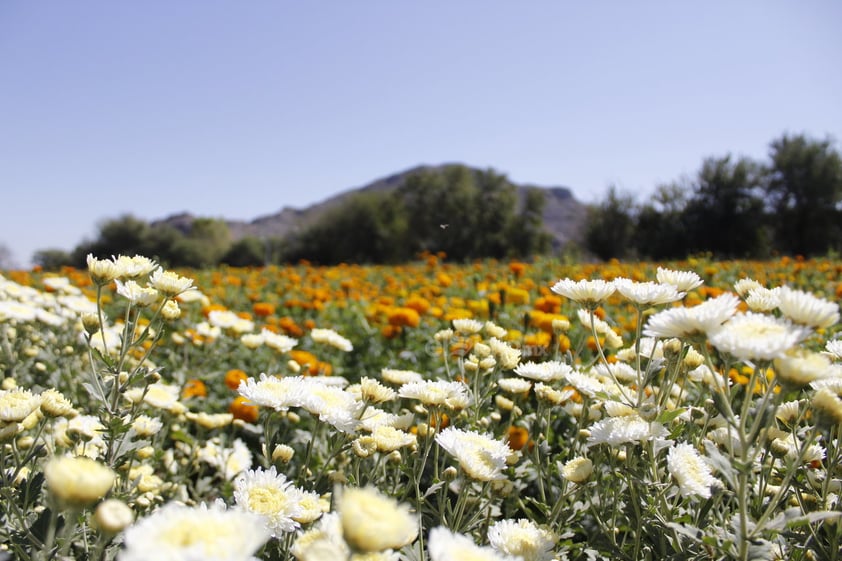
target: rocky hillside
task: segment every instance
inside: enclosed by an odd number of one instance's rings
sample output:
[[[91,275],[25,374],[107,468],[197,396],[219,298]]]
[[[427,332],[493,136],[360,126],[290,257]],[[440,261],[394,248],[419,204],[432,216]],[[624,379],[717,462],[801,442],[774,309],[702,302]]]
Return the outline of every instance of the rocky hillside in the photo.
[[[325,200],[302,209],[285,207],[275,213],[255,218],[251,221],[227,221],[234,240],[247,236],[262,238],[282,238],[313,223],[327,211],[338,206],[356,193],[370,191],[386,191],[398,189],[409,176],[420,171],[437,169],[444,166],[420,166],[376,180],[362,187],[347,190]],[[546,192],[546,201],[543,215],[544,227],[552,235],[556,249],[568,244],[581,242],[585,220],[585,206],[575,199],[570,189],[563,187],[545,187],[515,184],[522,197],[527,188],[538,187]],[[181,213],[157,222],[169,224],[183,231],[188,231],[195,216],[187,213]]]

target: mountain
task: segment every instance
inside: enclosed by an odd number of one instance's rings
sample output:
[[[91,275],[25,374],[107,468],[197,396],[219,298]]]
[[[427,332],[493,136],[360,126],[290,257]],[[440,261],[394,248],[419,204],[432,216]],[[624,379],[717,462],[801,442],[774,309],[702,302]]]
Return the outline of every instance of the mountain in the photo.
[[[260,238],[281,238],[300,230],[314,223],[328,211],[341,205],[351,197],[359,193],[377,191],[391,191],[400,188],[409,176],[422,171],[434,171],[453,164],[444,164],[437,166],[421,165],[408,170],[378,179],[364,186],[347,190],[325,200],[302,209],[286,207],[275,213],[258,217],[250,221],[225,220],[234,240],[249,236]],[[587,207],[575,199],[570,189],[565,187],[542,187],[524,184],[520,185],[510,181],[517,189],[522,201],[528,188],[538,188],[545,192],[545,205],[543,213],[544,228],[552,235],[554,249],[560,248],[570,243],[579,244],[582,240]],[[180,213],[152,223],[152,225],[167,224],[185,232],[189,231],[192,222],[196,217],[188,213]]]

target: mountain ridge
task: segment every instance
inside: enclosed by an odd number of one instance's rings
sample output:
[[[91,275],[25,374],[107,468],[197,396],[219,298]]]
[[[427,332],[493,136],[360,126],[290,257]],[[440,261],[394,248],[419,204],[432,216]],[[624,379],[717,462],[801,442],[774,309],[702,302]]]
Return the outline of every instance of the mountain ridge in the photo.
[[[362,186],[344,190],[303,208],[284,206],[276,212],[259,216],[249,221],[221,218],[227,224],[233,241],[246,237],[267,238],[282,238],[301,230],[314,223],[323,215],[359,193],[396,190],[412,175],[420,172],[441,170],[449,166],[465,164],[447,163],[436,165],[423,164],[376,179]],[[570,188],[562,186],[547,187],[530,184],[519,184],[506,178],[517,189],[519,202],[523,201],[527,189],[537,188],[545,193],[545,204],[542,216],[544,228],[551,236],[554,249],[558,249],[570,244],[581,244],[585,224],[586,206],[576,199]],[[183,232],[188,232],[193,221],[200,217],[188,212],[180,212],[152,222],[151,225],[169,225]],[[464,166],[472,171],[479,171],[478,167]]]

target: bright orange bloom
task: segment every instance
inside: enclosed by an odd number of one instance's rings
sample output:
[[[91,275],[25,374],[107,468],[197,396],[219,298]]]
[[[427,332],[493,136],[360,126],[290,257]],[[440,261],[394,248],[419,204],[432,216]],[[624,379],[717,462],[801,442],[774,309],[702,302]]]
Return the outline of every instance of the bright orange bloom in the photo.
[[[243,370],[239,369],[232,369],[227,371],[225,375],[224,382],[227,387],[232,390],[237,390],[241,382],[247,379],[248,375]]]
[[[407,307],[399,307],[391,310],[387,320],[390,325],[395,326],[417,327],[420,322],[420,317],[418,312],[414,309]]]
[[[396,337],[402,333],[402,329],[400,326],[392,325],[386,325],[381,328],[381,334],[384,338],[388,339],[392,339]]]
[[[239,419],[246,422],[253,423],[257,421],[259,415],[259,411],[258,407],[249,403],[245,397],[237,395],[231,403],[228,411],[233,415],[235,419]]]
[[[527,267],[527,263],[517,262],[510,262],[509,265],[509,270],[515,275],[513,276],[519,277],[523,274]]]
[[[431,413],[429,425],[440,430],[445,428],[450,425],[450,421],[449,416],[445,413],[440,413],[437,415]]]
[[[517,426],[511,426],[508,431],[507,438],[509,447],[514,450],[520,450],[529,443],[529,433],[526,428]]]
[[[265,302],[256,302],[253,306],[253,311],[256,316],[261,317],[265,317],[273,315],[275,312],[275,307],[273,304]]]
[[[182,399],[186,399],[194,397],[203,398],[207,396],[207,388],[203,381],[195,378],[187,381],[183,387],[181,395]]]

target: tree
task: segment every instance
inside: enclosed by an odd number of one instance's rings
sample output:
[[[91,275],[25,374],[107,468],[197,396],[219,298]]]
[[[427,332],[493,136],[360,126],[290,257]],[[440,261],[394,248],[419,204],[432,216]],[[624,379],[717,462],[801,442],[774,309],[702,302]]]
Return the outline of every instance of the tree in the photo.
[[[65,266],[74,266],[74,261],[73,257],[69,252],[59,249],[43,249],[35,252],[33,256],[33,263],[46,271],[57,271]]]
[[[262,240],[252,236],[247,236],[231,244],[230,248],[222,258],[221,263],[236,267],[240,267],[259,266],[268,264],[269,259],[268,250],[267,252],[269,240]]]
[[[831,140],[817,141],[802,135],[784,135],[770,144],[771,163],[766,190],[769,196],[769,204],[775,216],[774,228],[778,245],[784,251],[796,254],[813,255],[842,247],[842,216],[840,205],[842,198],[842,161]]]
[[[544,230],[543,217],[543,212],[546,202],[545,192],[537,188],[527,188],[524,194],[524,198],[521,209],[513,221],[507,238],[509,242],[509,255],[516,257],[529,256],[548,252],[551,246],[551,235]]]
[[[649,202],[641,206],[637,213],[634,231],[634,240],[638,255],[657,260],[680,258],[687,256],[687,242],[688,234],[683,214],[687,204],[689,188],[684,184],[677,182],[657,187]]]
[[[718,257],[741,257],[758,256],[765,252],[764,218],[762,192],[762,168],[756,163],[746,158],[740,158],[735,161],[728,155],[720,158],[708,158],[704,161],[693,186],[693,193],[683,213],[688,232],[688,249],[692,251],[711,251]]]
[[[604,201],[598,205],[589,207],[586,227],[585,238],[587,249],[602,260],[626,257],[633,246],[632,237],[634,230],[634,200],[632,196],[627,194],[620,194],[615,186],[611,186]]]

